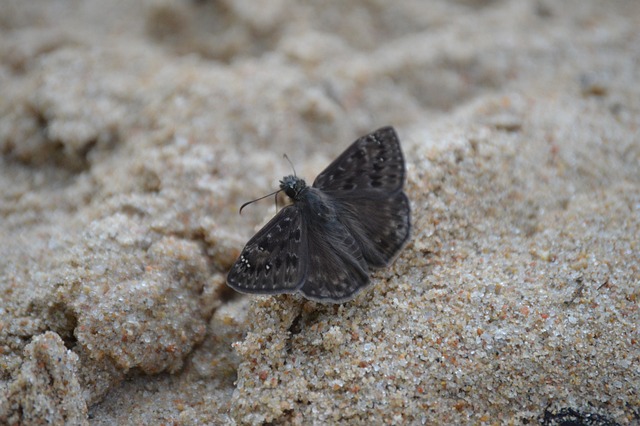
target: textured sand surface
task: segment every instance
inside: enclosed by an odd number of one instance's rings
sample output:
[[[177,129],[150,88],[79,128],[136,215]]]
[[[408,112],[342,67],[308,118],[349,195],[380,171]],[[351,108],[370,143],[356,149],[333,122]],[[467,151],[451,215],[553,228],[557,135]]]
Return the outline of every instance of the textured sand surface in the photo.
[[[0,0],[0,424],[557,424],[640,425],[640,3],[636,1],[377,1],[373,0],[301,2],[287,0],[221,1],[160,0],[99,2]],[[373,273],[373,286],[345,305],[323,305],[292,296],[238,297],[224,285],[226,273],[246,241],[275,212],[268,200],[236,213],[240,203],[270,192],[290,169],[281,154],[285,152],[308,182],[357,137],[389,123],[399,132],[408,165],[407,193],[412,203],[413,238],[392,267]]]

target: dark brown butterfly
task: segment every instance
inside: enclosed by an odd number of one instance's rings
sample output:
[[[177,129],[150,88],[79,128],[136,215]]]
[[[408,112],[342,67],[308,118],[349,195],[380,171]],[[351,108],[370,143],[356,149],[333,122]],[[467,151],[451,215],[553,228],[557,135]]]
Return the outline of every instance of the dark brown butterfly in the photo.
[[[411,229],[409,200],[403,191],[405,176],[405,163],[398,138],[393,127],[383,127],[368,135],[359,138],[321,173],[310,187],[298,176],[286,176],[280,183],[280,187],[294,202],[283,209],[248,242],[227,277],[228,286],[240,292],[260,294],[299,293],[309,299],[322,302],[341,303],[350,300],[369,284],[369,269],[388,266],[407,242]]]

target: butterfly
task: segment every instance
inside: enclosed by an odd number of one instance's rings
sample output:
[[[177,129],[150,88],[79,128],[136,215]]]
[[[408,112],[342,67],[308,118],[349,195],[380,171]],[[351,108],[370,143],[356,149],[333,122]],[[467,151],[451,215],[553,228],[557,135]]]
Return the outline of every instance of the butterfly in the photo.
[[[406,170],[399,139],[393,127],[384,127],[358,139],[317,176],[312,186],[307,186],[304,180],[294,175],[285,176],[280,182],[280,188],[293,202],[281,209],[246,245],[227,276],[227,284],[238,292],[260,294],[299,293],[308,299],[321,302],[343,303],[352,299],[370,283],[369,270],[389,266],[409,239],[411,226],[409,199],[403,191]]]

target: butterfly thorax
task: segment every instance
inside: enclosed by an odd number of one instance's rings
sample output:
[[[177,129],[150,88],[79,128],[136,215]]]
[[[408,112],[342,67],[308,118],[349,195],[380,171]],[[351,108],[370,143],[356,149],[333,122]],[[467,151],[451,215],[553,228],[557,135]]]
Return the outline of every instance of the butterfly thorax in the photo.
[[[335,209],[332,205],[331,201],[327,195],[317,188],[307,186],[304,180],[292,175],[284,177],[280,182],[280,187],[303,211],[306,217],[311,218],[315,221],[326,221],[335,219]]]
[[[302,179],[296,176],[290,175],[284,177],[280,182],[280,189],[284,191],[286,195],[295,201],[299,200],[301,194],[307,187],[306,182]]]

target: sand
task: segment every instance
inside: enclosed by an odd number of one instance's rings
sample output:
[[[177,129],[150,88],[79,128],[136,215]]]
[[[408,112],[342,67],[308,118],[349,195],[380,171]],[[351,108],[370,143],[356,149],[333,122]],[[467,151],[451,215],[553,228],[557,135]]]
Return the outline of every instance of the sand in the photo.
[[[549,424],[640,425],[640,5],[635,1],[359,1],[290,2],[153,0],[112,2],[0,1],[0,424]],[[281,157],[285,152],[308,182],[356,138],[385,125],[394,125],[402,141],[408,174],[405,190],[412,204],[412,239],[391,267],[373,272],[371,287],[343,305],[319,304],[294,296],[239,296],[225,286],[225,276],[244,244],[276,211],[267,199],[236,213],[241,203],[272,191],[291,166]]]

